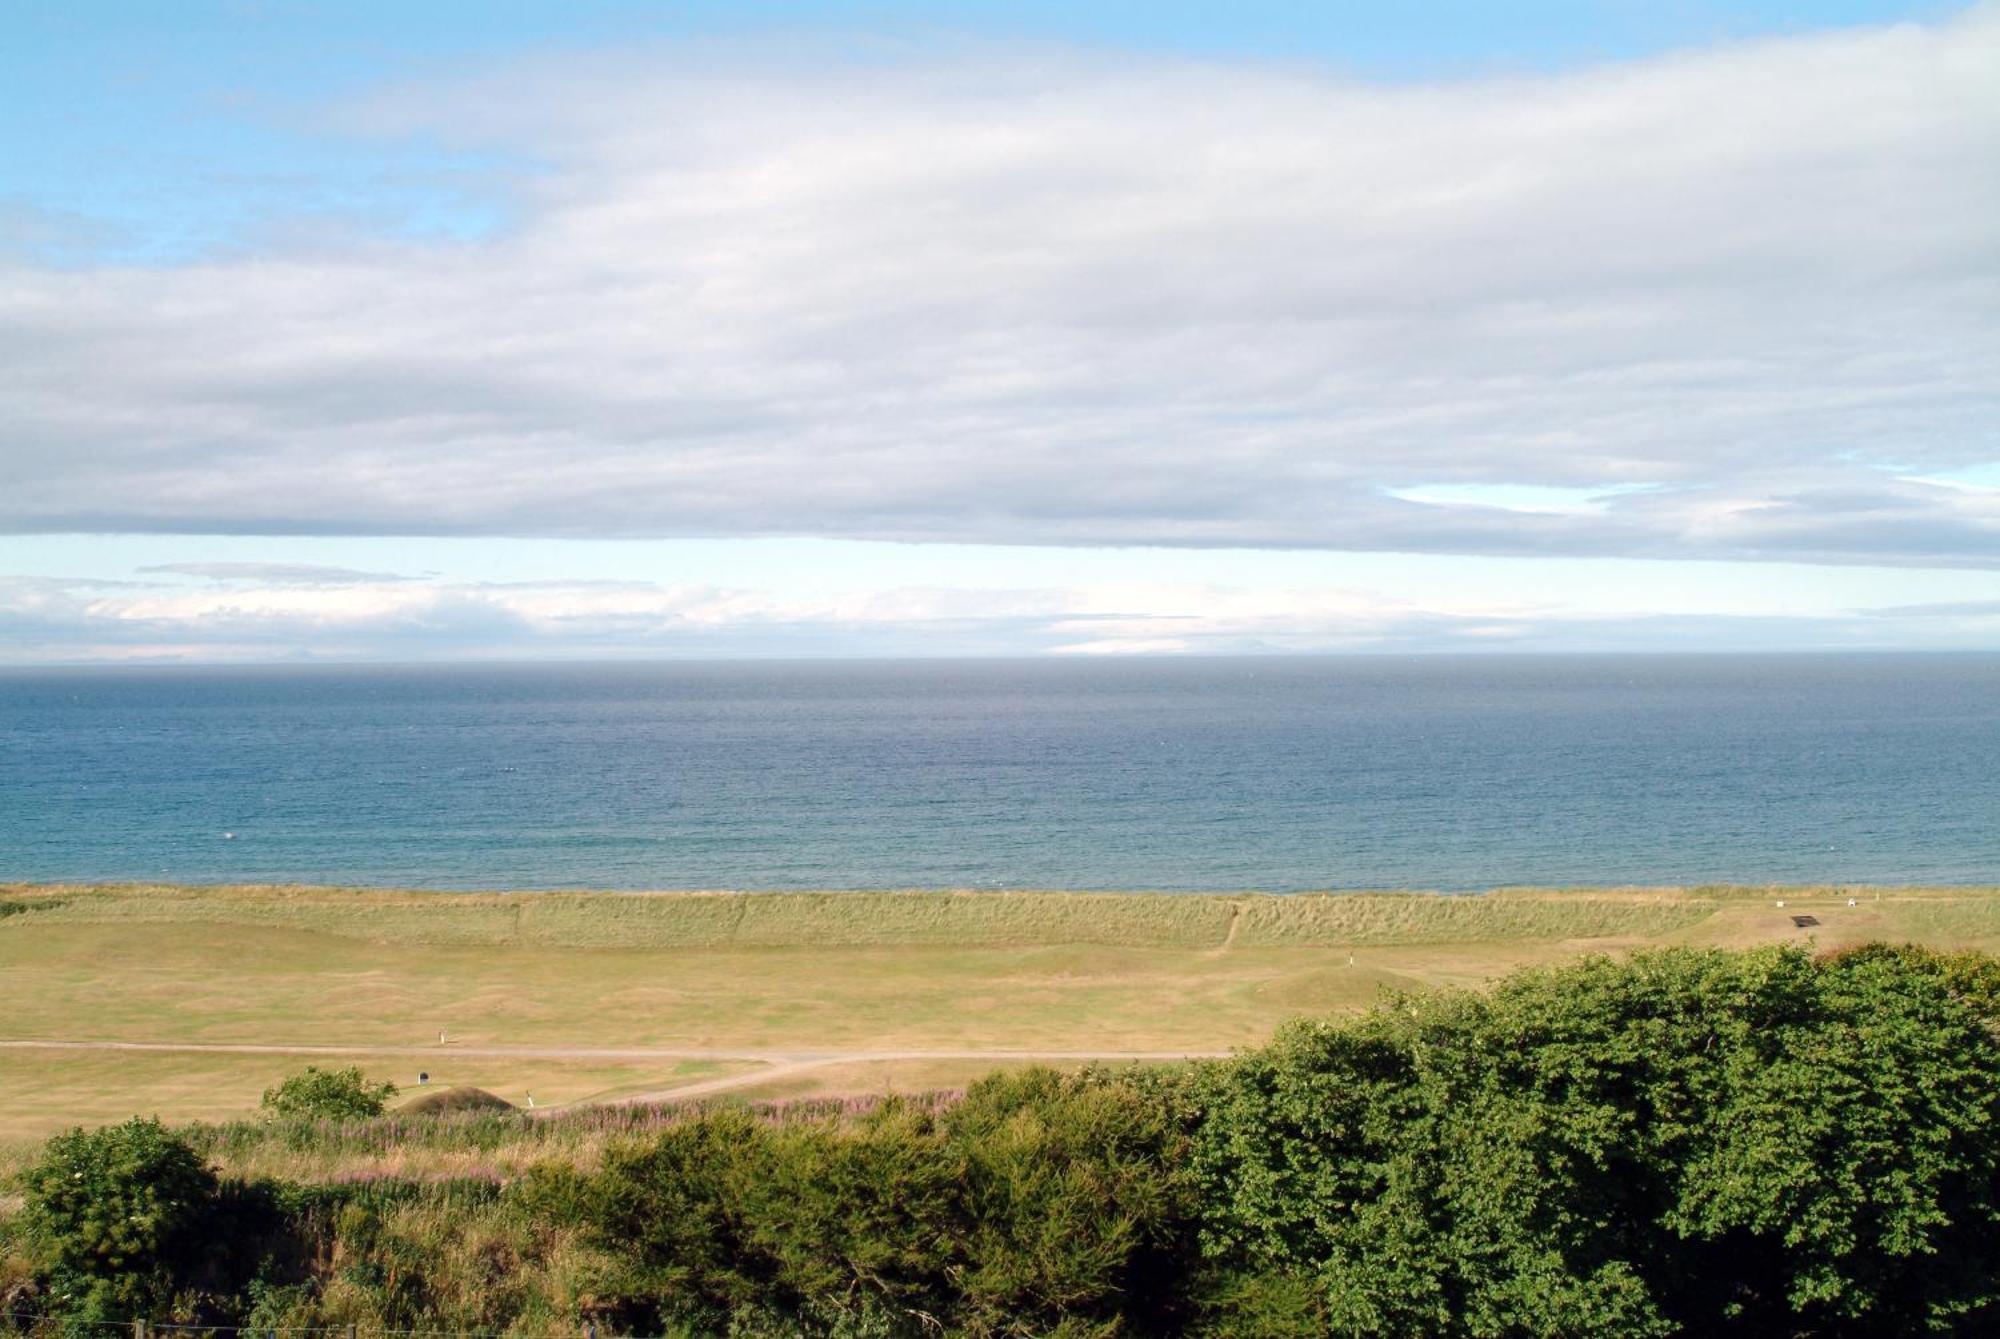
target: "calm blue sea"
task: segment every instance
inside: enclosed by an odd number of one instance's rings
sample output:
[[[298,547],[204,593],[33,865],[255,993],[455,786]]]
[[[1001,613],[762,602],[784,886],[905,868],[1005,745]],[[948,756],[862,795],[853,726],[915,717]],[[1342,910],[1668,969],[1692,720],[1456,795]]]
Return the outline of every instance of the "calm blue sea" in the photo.
[[[1281,890],[1727,880],[2000,882],[2000,657],[1872,655],[679,664],[417,668],[104,669],[0,672],[0,879],[339,882],[440,888],[824,888],[954,886]]]

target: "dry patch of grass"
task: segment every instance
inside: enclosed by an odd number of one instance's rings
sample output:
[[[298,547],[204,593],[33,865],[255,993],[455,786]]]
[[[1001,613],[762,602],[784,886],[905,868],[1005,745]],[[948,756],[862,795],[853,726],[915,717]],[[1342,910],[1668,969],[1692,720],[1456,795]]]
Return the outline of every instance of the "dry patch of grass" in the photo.
[[[1078,1060],[1032,1061],[1022,1060],[998,1061],[987,1059],[933,1059],[847,1062],[819,1065],[803,1070],[773,1072],[771,1077],[731,1088],[730,1096],[740,1101],[773,1102],[842,1097],[859,1094],[920,1094],[962,1089],[984,1075],[1043,1062],[1057,1069],[1080,1069],[1088,1062]]]
[[[190,1122],[180,1126],[204,1158],[226,1174],[310,1183],[340,1181],[497,1182],[521,1175],[537,1163],[553,1159],[584,1170],[595,1166],[610,1143],[679,1123],[719,1106],[745,1107],[767,1122],[812,1121],[853,1115],[879,1105],[878,1095],[822,1097],[789,1093],[775,1100],[749,1100],[738,1096],[672,1101],[581,1105],[557,1111],[508,1109],[429,1113],[392,1111],[378,1118],[347,1120],[271,1120],[254,1117]],[[0,1185],[39,1154],[38,1140],[0,1140]],[[961,1087],[904,1087],[896,1089],[905,1100],[934,1107],[956,1100]]]
[[[622,1063],[454,1057],[446,1049],[434,1057],[356,1057],[351,1061],[319,1055],[0,1050],[0,1142],[33,1139],[68,1126],[110,1123],[134,1115],[186,1120],[226,1121],[254,1114],[265,1089],[309,1064],[359,1064],[372,1078],[393,1080],[408,1093],[418,1092],[417,1074],[428,1071],[432,1089],[464,1085],[485,1088],[521,1107],[531,1096],[540,1107],[615,1100],[629,1093],[662,1090],[719,1076],[747,1073],[764,1067],[751,1061],[684,1060]]]

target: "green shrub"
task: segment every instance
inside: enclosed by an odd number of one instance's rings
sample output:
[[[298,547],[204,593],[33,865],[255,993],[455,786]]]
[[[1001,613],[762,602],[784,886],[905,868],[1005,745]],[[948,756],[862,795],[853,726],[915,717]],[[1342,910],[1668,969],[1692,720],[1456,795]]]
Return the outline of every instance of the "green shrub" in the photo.
[[[962,1322],[974,1333],[1016,1335],[1122,1333],[1129,1327],[1156,1333],[1178,1316],[1192,1258],[1193,1186],[1182,1173],[1188,1144],[1172,1103],[1127,1075],[1098,1072],[1073,1075],[1037,1068],[986,1077],[942,1118],[947,1139],[965,1166],[961,1225],[965,1262],[957,1277]]]
[[[893,1099],[852,1120],[767,1124],[744,1112],[717,1112],[613,1151],[587,1191],[558,1172],[539,1172],[516,1191],[522,1203],[583,1207],[599,1245],[624,1252],[632,1267],[619,1284],[658,1323],[708,1332],[873,1336],[1171,1333],[1193,1260],[1193,1204],[1178,1170],[1187,1143],[1175,1105],[1131,1075],[1067,1075],[1041,1069],[984,1079],[942,1117]]]
[[[608,1149],[591,1204],[595,1237],[605,1246],[620,1251],[630,1267],[622,1289],[651,1303],[662,1320],[722,1326],[732,1310],[757,1300],[769,1281],[770,1267],[749,1250],[749,1229],[740,1187],[757,1179],[766,1161],[768,1130],[747,1113],[724,1111],[663,1130],[649,1142]]]
[[[767,1152],[739,1192],[747,1210],[747,1246],[767,1264],[771,1296],[794,1311],[854,1333],[900,1333],[938,1325],[950,1314],[959,1198],[965,1162],[939,1138],[933,1117],[892,1100],[847,1129],[821,1122],[777,1129],[766,1135]]]
[[[523,1220],[561,1227],[586,1226],[596,1218],[599,1179],[582,1172],[569,1162],[546,1160],[533,1165],[505,1191],[505,1200],[511,1209]]]
[[[135,1316],[163,1317],[203,1281],[209,1234],[223,1192],[219,1180],[186,1142],[156,1121],[135,1119],[98,1130],[77,1129],[49,1140],[40,1159],[21,1175],[26,1231],[44,1261],[50,1312],[82,1320],[124,1319]]]
[[[1234,1277],[1315,1278],[1331,1332],[1347,1334],[1880,1334],[1952,1329],[2000,1301],[2000,1047],[1966,988],[1964,964],[1887,949],[1817,961],[1794,949],[1740,953],[1673,951],[1513,976],[1491,991],[1400,1000],[1354,1025],[1298,1024],[1215,1085],[1195,1153],[1208,1253]]]
[[[392,1082],[370,1083],[357,1066],[333,1071],[310,1066],[263,1093],[261,1107],[273,1116],[290,1119],[318,1119],[339,1120],[362,1119],[381,1115],[398,1090]]]

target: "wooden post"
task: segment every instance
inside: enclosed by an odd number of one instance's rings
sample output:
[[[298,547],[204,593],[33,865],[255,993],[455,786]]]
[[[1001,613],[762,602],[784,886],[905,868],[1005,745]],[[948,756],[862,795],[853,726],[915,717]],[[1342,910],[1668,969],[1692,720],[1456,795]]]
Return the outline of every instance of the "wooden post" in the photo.
[[[356,1339],[357,1333],[357,1326],[353,1323],[349,1323],[346,1328],[346,1339]]]
[[[147,1339],[147,1322],[142,1318],[132,1321],[133,1331],[133,1339]]]

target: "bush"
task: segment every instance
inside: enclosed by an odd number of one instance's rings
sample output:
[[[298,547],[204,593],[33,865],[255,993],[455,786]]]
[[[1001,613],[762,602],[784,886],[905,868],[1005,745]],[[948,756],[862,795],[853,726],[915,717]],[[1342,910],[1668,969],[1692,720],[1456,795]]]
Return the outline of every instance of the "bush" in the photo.
[[[394,1083],[370,1084],[358,1067],[327,1071],[311,1065],[263,1094],[261,1108],[277,1117],[291,1119],[364,1119],[381,1115],[398,1090]]]
[[[768,1283],[771,1267],[750,1250],[742,1186],[756,1183],[765,1161],[769,1131],[746,1113],[724,1111],[666,1129],[649,1143],[608,1149],[594,1192],[588,1199],[594,1234],[605,1247],[620,1250],[631,1266],[620,1287],[651,1303],[664,1321],[723,1328],[731,1311],[755,1301]]]
[[[948,1275],[956,1262],[955,1229],[963,1161],[939,1138],[933,1117],[891,1100],[849,1128],[816,1122],[775,1129],[766,1136],[766,1153],[741,1191],[747,1210],[747,1245],[768,1267],[771,1295],[793,1311],[857,1333],[898,1334],[936,1325],[950,1310],[953,1294]]]
[[[959,1228],[965,1261],[957,1273],[963,1323],[974,1333],[1025,1335],[1174,1332],[1191,1262],[1195,1205],[1184,1169],[1188,1142],[1171,1101],[1135,1075],[1095,1072],[1073,1075],[1037,1068],[991,1076],[974,1085],[943,1121],[949,1144],[965,1166]]]
[[[1488,993],[1404,999],[1356,1024],[1298,1024],[1216,1084],[1196,1146],[1207,1250],[1231,1278],[1314,1283],[1325,1317],[1309,1332],[1355,1334],[1881,1334],[1949,1330],[2000,1301],[2000,1051],[1962,962],[1881,949],[1817,961],[1793,949],[1738,953],[1675,951],[1513,976]]]
[[[623,1251],[632,1266],[619,1285],[654,1321],[700,1333],[885,1336],[1170,1333],[1193,1257],[1193,1206],[1178,1167],[1186,1142],[1169,1104],[1132,1075],[1067,1075],[1041,1069],[984,1079],[943,1117],[893,1099],[853,1121],[769,1125],[743,1112],[716,1112],[611,1152],[589,1188],[541,1171],[517,1191],[520,1202],[580,1207],[604,1249]]]
[[[189,1144],[156,1121],[135,1119],[91,1132],[80,1128],[49,1140],[39,1161],[22,1173],[25,1226],[44,1261],[51,1312],[86,1321],[165,1315],[202,1281],[209,1233],[222,1193],[222,1185]]]

